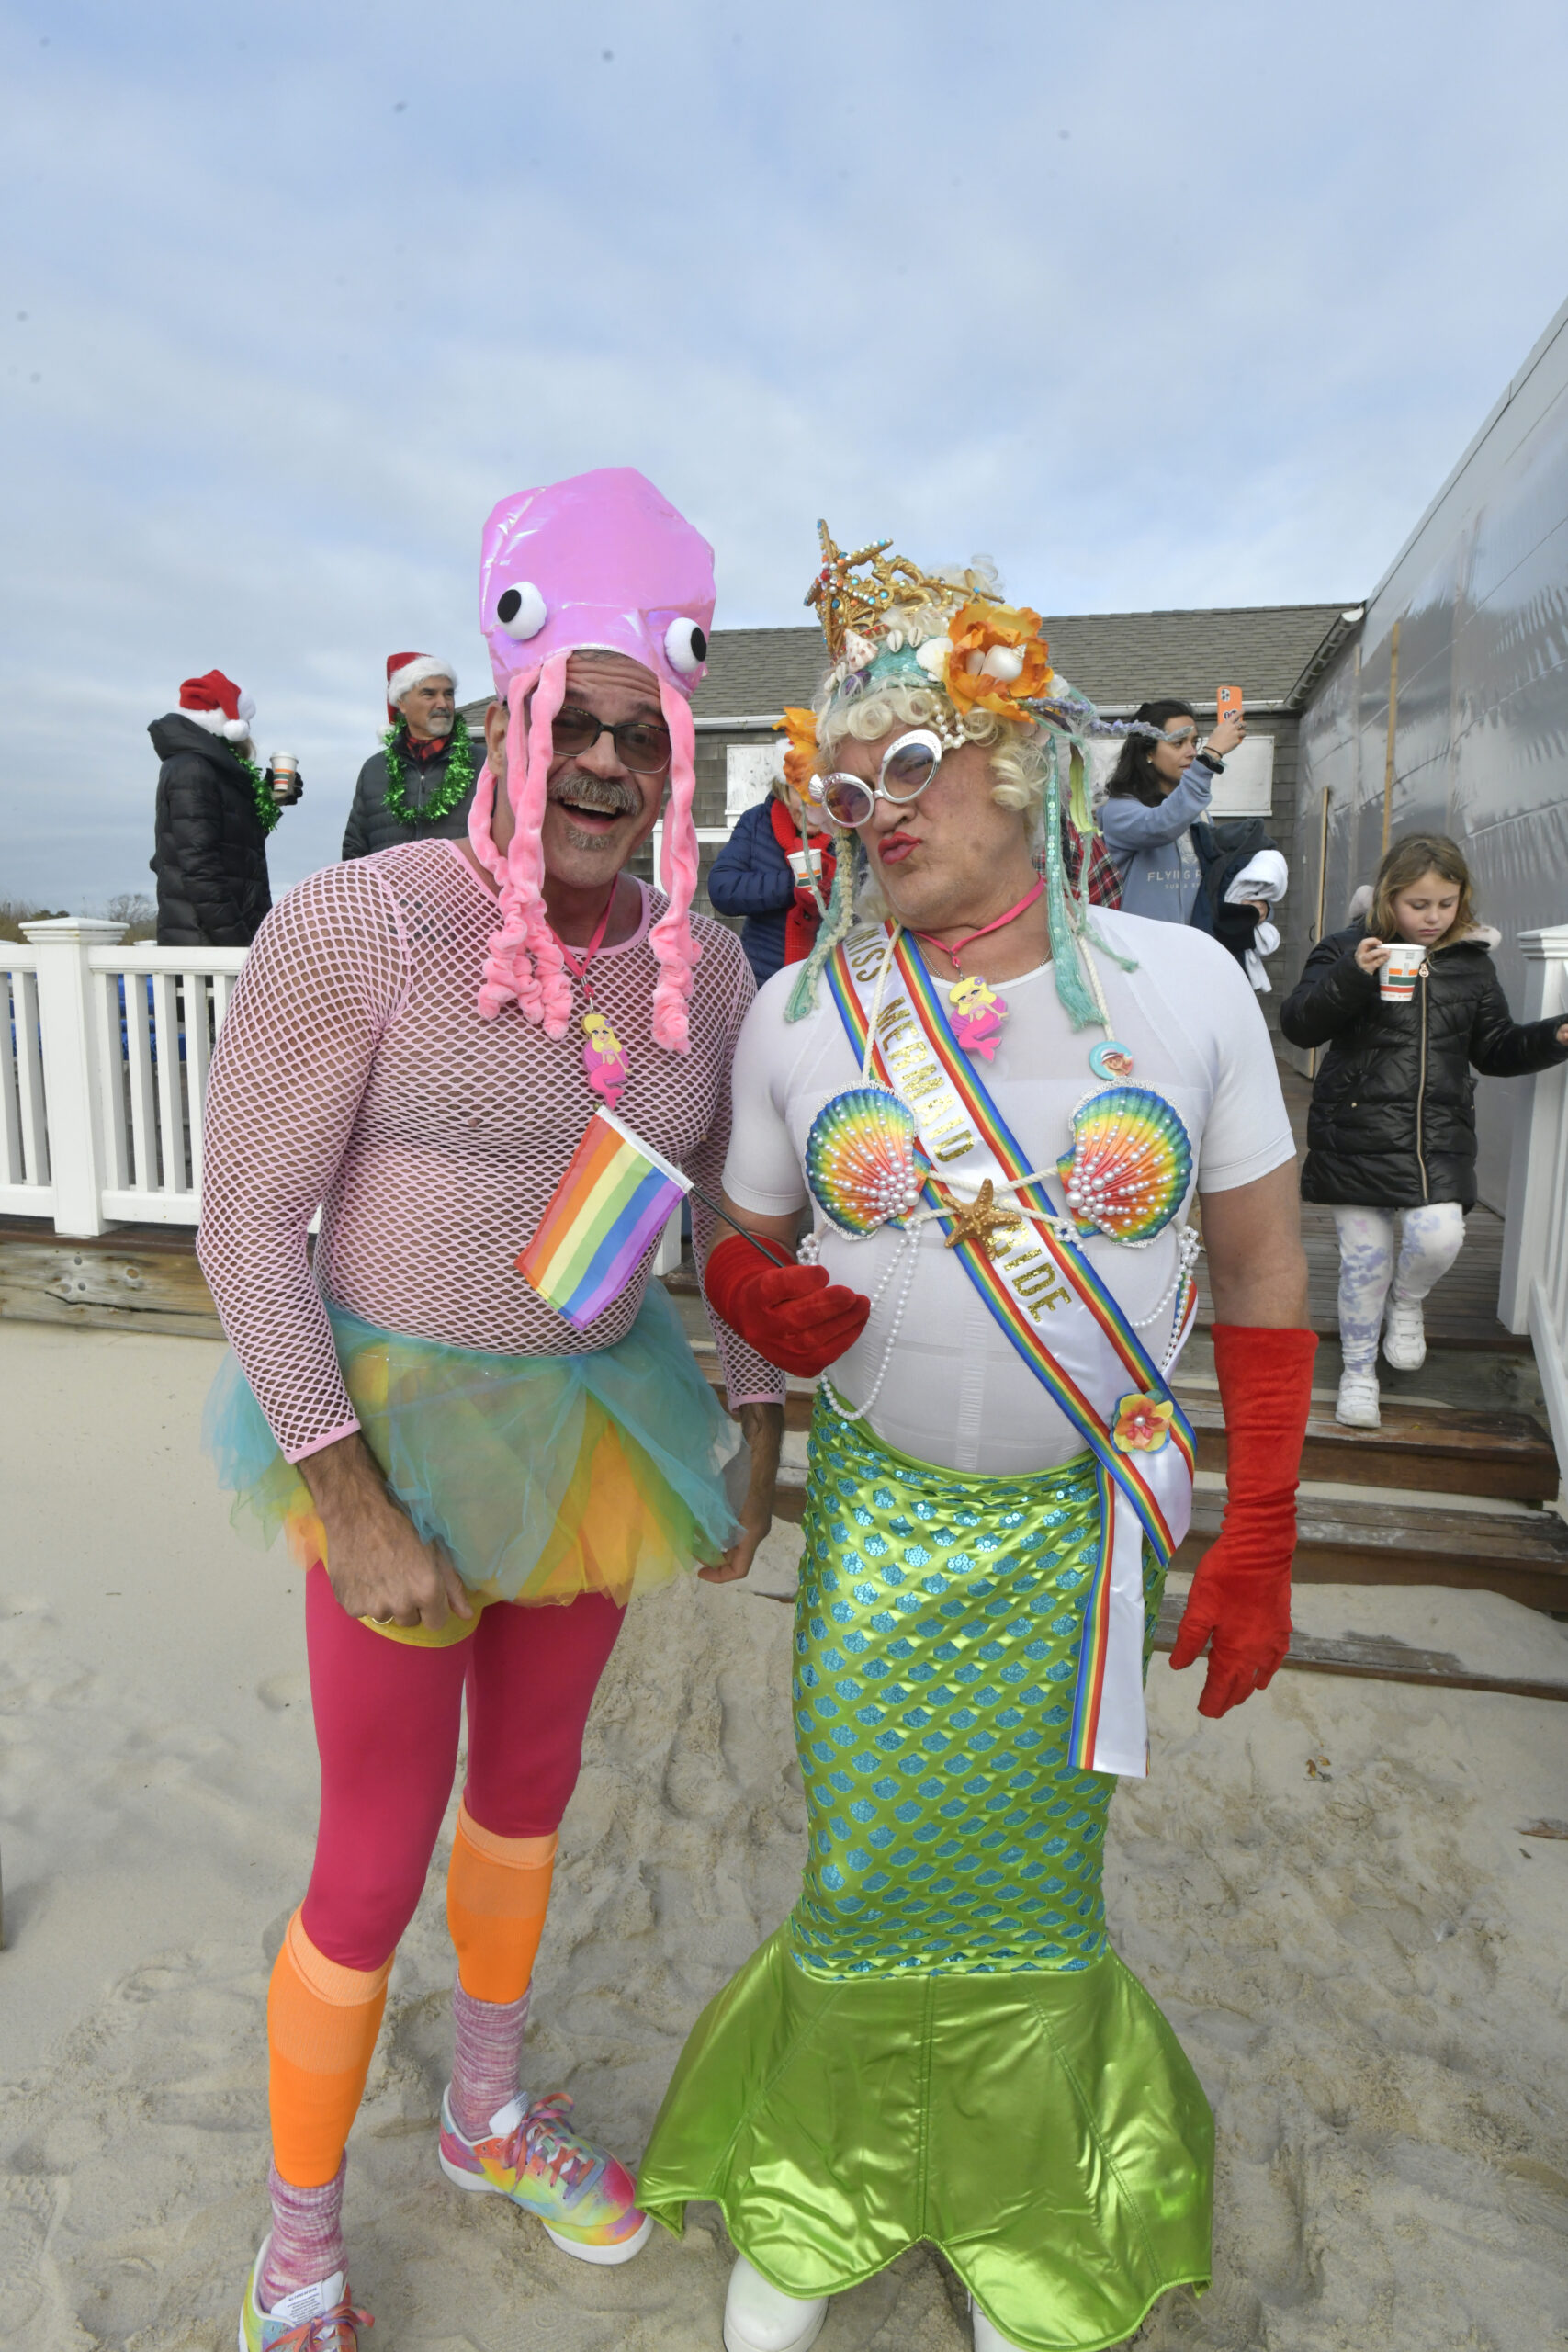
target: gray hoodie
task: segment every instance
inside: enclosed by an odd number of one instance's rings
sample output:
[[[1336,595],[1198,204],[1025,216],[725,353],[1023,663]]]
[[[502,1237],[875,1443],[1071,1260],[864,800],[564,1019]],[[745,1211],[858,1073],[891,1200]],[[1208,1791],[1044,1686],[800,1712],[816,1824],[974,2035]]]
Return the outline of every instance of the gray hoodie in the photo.
[[[1203,760],[1194,759],[1165,799],[1153,808],[1128,795],[1108,797],[1096,811],[1108,851],[1122,876],[1122,910],[1147,918],[1182,923],[1189,920],[1202,872],[1188,834],[1192,824],[1207,820],[1214,775]]]

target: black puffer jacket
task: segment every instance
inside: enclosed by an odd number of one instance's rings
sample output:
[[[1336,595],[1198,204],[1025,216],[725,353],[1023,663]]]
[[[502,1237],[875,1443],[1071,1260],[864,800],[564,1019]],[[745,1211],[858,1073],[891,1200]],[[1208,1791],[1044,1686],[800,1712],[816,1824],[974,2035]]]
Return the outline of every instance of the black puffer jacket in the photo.
[[[156,798],[155,854],[150,864],[157,878],[159,945],[248,945],[271,905],[265,840],[250,778],[226,743],[177,711],[152,723],[148,731],[162,763]]]
[[[468,820],[479,770],[485,756],[481,741],[474,745],[475,781],[456,806],[444,816],[412,827],[398,820],[386,805],[389,778],[384,750],[371,755],[360,771],[341,852],[345,861],[417,840],[446,838],[461,841],[468,839]],[[405,796],[412,808],[421,808],[444,786],[454,737],[449,737],[444,749],[423,763],[406,756],[402,759]]]
[[[1311,1203],[1405,1208],[1440,1201],[1472,1207],[1476,1198],[1472,1069],[1489,1076],[1518,1078],[1568,1059],[1568,1047],[1556,1044],[1557,1020],[1525,1025],[1513,1022],[1485,941],[1477,937],[1432,955],[1409,1002],[1384,1001],[1375,974],[1363,973],[1353,959],[1366,927],[1360,922],[1318,944],[1280,1013],[1284,1036],[1300,1047],[1329,1046],[1313,1089],[1301,1195]]]

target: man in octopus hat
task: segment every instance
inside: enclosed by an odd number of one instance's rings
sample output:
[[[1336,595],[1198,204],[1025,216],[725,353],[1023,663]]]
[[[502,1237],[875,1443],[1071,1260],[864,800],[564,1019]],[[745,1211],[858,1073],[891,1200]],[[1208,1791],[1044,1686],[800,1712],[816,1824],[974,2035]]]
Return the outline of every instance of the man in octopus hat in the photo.
[[[709,1301],[763,1354],[821,1378],[815,1413],[795,1629],[795,1722],[810,1838],[796,1906],[695,2025],[638,2171],[642,2208],[677,2229],[688,2199],[716,2200],[738,2251],[722,2331],[728,2352],[807,2352],[835,2295],[929,2239],[970,2290],[976,2352],[1120,2345],[1164,2291],[1209,2278],[1213,2119],[1175,2034],[1107,1941],[1101,1845],[1116,1777],[1147,1771],[1144,1681],[1166,1567],[1190,1525],[1194,1442],[1169,1379],[1194,1314],[1192,1199],[1201,1199],[1229,1457],[1225,1519],[1194,1578],[1171,1664],[1209,1657],[1198,1712],[1214,1718],[1266,1686],[1288,1647],[1294,1501],[1312,1366],[1292,1142],[1264,1024],[1240,967],[1201,933],[1096,909],[1067,894],[1061,858],[1063,804],[1086,835],[1084,740],[1102,723],[1052,666],[1035,612],[1005,605],[989,567],[932,577],[879,546],[841,555],[823,531],[825,566],[813,588],[831,664],[814,711],[792,714],[792,763],[840,834],[833,902],[810,960],[767,983],[745,1022],[736,1064],[726,1204],[761,1238],[804,1261],[768,1270],[747,1241],[727,1237],[707,1262]],[[868,1310],[853,1343],[810,1322],[825,1271]]]
[[[467,841],[422,838],[319,872],[282,899],[255,940],[216,1048],[207,1116],[200,1258],[232,1347],[209,1408],[208,1440],[240,1511],[288,1535],[300,1562],[322,1798],[313,1868],[277,1957],[268,1999],[272,2227],[244,2290],[242,2346],[353,2352],[366,2317],[351,2295],[341,2224],[346,2143],[375,2044],[394,1951],[418,1902],[451,1790],[465,1697],[468,1762],[447,1880],[455,2054],[436,2143],[441,2168],[459,2190],[508,2197],[570,2256],[606,2265],[635,2256],[649,2232],[626,2169],[576,2128],[564,2093],[531,2098],[518,2087],[528,1987],[590,1704],[633,1595],[700,1562],[716,1581],[743,1575],[769,1520],[784,1380],[728,1329],[716,1330],[739,1434],[704,1379],[649,1261],[660,1222],[688,1178],[716,1193],[730,1132],[729,1064],[754,989],[738,940],[689,910],[697,876],[690,690],[702,673],[714,596],[709,547],[640,474],[609,469],[503,500],[484,531],[480,616],[496,684]],[[667,797],[660,890],[625,872]],[[695,1251],[705,1260],[713,1226],[695,1204]]]

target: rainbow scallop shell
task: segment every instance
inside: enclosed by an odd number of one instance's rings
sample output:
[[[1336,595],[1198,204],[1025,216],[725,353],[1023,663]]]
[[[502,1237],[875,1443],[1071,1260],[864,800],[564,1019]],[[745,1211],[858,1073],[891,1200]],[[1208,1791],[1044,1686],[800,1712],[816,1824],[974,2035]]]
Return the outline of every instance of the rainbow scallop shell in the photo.
[[[917,1127],[912,1114],[898,1098],[884,1089],[863,1086],[842,1091],[825,1104],[813,1122],[807,1139],[806,1168],[810,1191],[829,1218],[846,1232],[862,1237],[899,1219],[916,1206],[929,1164],[916,1148]]]
[[[1148,1089],[1120,1085],[1097,1093],[1078,1107],[1073,1116],[1074,1146],[1057,1161],[1069,1213],[1082,1234],[1101,1233],[1124,1243],[1151,1239],[1174,1218],[1185,1197],[1192,1172],[1192,1146],[1182,1121],[1169,1103]]]

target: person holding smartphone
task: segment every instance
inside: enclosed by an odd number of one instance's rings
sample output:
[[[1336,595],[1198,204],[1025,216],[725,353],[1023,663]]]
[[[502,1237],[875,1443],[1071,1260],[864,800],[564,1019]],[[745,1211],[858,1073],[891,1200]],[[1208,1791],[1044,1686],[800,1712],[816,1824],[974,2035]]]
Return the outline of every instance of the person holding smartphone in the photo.
[[[1197,717],[1190,705],[1170,697],[1144,702],[1134,715],[1135,722],[1159,729],[1159,735],[1134,734],[1126,737],[1099,815],[1106,847],[1121,876],[1121,907],[1124,912],[1182,924],[1190,920],[1202,877],[1202,865],[1190,829],[1207,820],[1214,778],[1223,772],[1225,756],[1244,740],[1247,727],[1239,712],[1224,717],[1200,749]]]

